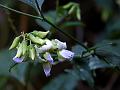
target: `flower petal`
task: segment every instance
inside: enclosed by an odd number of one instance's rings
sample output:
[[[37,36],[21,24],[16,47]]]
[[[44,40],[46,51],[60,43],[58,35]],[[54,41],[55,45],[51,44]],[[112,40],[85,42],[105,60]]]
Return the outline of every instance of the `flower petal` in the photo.
[[[14,61],[17,63],[21,63],[24,59],[22,58],[14,57],[13,60]]]
[[[50,76],[51,67],[50,63],[45,63],[44,62],[43,67],[45,74],[47,77]]]
[[[54,42],[56,43],[57,47],[59,50],[66,49],[67,47],[66,42],[62,42],[57,39],[55,39]]]
[[[64,58],[67,59],[72,60],[72,59],[74,55],[74,53],[68,50],[64,50],[64,49],[60,51],[59,50],[59,54]]]
[[[52,64],[54,63],[54,61],[50,53],[48,52],[47,51],[44,55],[44,58],[49,62]]]
[[[46,45],[44,45],[39,48],[38,49],[39,53],[43,53],[51,49],[52,47],[52,42],[50,40],[46,40]]]

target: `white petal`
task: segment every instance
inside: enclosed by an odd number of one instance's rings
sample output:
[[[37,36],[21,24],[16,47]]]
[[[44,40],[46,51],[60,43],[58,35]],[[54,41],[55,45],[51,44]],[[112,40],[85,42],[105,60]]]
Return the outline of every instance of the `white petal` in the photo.
[[[61,50],[62,49],[66,49],[67,47],[66,42],[62,42],[57,39],[54,40],[54,41],[56,44],[58,49]]]
[[[39,49],[39,53],[42,53],[47,51],[51,49],[52,47],[52,42],[50,40],[46,40],[46,45],[41,46]]]

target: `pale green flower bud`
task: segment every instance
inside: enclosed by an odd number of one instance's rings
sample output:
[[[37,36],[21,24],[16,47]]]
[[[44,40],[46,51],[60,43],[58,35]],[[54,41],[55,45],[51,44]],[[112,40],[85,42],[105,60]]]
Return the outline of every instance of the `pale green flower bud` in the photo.
[[[77,6],[73,5],[68,12],[68,14],[69,14],[73,13],[76,9],[76,7]]]
[[[23,46],[22,45],[23,49],[23,54],[24,56],[27,52],[27,48],[28,49],[26,40],[23,40],[22,44]]]
[[[29,56],[33,61],[35,59],[36,53],[35,49],[33,45],[29,45]]]
[[[17,53],[15,57],[21,57],[21,56],[23,52],[23,47],[21,46],[23,46],[21,42],[18,47]]]
[[[10,50],[17,47],[20,41],[20,36],[19,36],[14,39],[12,44],[9,49]]]
[[[77,7],[76,16],[79,21],[81,19],[80,10],[79,6]]]
[[[33,36],[35,35],[29,34],[29,39],[34,43],[42,45],[45,43],[45,40],[42,39],[38,37]]]
[[[48,31],[44,32],[42,31],[33,31],[32,34],[41,38],[47,37],[45,36],[50,32]]]
[[[74,4],[70,2],[70,3],[67,4],[63,6],[64,9],[68,9]]]

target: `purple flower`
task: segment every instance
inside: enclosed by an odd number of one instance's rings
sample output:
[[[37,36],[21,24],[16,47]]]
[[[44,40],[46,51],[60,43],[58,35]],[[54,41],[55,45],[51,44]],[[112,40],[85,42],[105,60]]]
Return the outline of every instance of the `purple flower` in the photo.
[[[60,51],[59,52],[60,57],[62,57],[64,59],[72,60],[74,55],[74,53],[68,50],[64,50],[64,49]]]
[[[52,47],[52,42],[50,40],[46,40],[46,44],[40,47],[35,46],[37,53],[43,53],[51,49]]]
[[[50,76],[51,67],[50,63],[45,63],[44,62],[43,67],[45,74],[47,77]]]
[[[54,47],[55,47],[60,50],[68,48],[67,47],[66,42],[62,42],[57,39],[53,40],[52,41],[54,45]]]
[[[17,63],[21,63],[24,59],[22,58],[14,57],[13,60],[14,61]]]
[[[44,58],[49,62],[51,63],[49,64],[54,64],[54,61],[50,53],[48,52],[47,51],[44,55]]]

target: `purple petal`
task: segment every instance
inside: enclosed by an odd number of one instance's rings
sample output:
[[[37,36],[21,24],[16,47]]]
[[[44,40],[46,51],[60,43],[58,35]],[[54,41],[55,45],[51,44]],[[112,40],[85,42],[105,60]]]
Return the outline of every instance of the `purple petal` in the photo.
[[[44,62],[43,67],[45,74],[47,77],[50,76],[51,66],[49,63],[45,63]]]
[[[68,48],[67,47],[66,42],[62,42],[57,39],[53,40],[56,42],[57,48],[60,50]]]
[[[50,53],[46,52],[44,55],[44,58],[52,64],[54,63],[54,61]]]
[[[73,58],[74,54],[74,53],[68,50],[61,50],[59,53],[63,58],[71,60]]]
[[[22,58],[14,57],[13,60],[14,61],[17,63],[21,63],[24,59]]]

